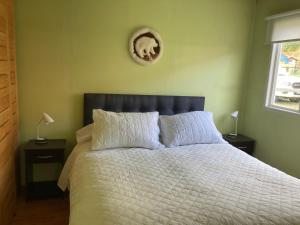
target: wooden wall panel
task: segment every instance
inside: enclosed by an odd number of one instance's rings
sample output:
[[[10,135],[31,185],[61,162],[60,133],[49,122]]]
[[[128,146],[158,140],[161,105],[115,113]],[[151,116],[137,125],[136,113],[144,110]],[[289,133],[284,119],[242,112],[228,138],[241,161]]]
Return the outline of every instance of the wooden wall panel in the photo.
[[[0,140],[1,144],[2,142],[4,139],[4,138],[8,136],[11,131],[12,123],[11,119],[10,121],[9,119],[8,121],[4,123],[4,124],[0,126]]]
[[[6,110],[0,113],[0,126],[4,125],[10,118],[11,116],[11,110],[9,109]]]
[[[10,76],[10,81],[12,85],[16,84],[16,75],[14,70],[12,68]]]
[[[16,152],[18,141],[18,112],[17,83],[15,57],[15,42],[13,14],[13,5],[12,0],[0,0],[0,225],[10,225],[11,223],[15,208],[16,200],[15,157],[16,159]]]
[[[9,79],[9,75],[7,74],[0,74],[0,89],[8,88],[9,86],[9,82],[11,82]]]
[[[6,89],[1,89],[0,92],[0,112],[4,111],[10,107],[10,101],[9,88],[4,88]]]

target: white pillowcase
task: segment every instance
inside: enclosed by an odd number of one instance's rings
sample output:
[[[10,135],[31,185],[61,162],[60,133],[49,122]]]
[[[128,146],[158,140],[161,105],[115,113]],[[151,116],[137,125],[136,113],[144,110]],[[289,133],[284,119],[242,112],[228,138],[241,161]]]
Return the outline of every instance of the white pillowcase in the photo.
[[[92,138],[92,126],[94,125],[90,124],[88,125],[83,127],[76,131],[76,140],[78,144],[88,141],[90,141]]]
[[[92,150],[98,150],[110,148],[137,147],[152,149],[156,149],[164,147],[159,141],[159,132],[160,132],[158,124],[159,114],[158,112],[139,113],[121,113],[109,112],[99,109],[93,111],[93,118],[94,122],[92,130]]]
[[[213,120],[213,116],[211,112],[196,111],[194,112],[184,113],[171,116],[160,116],[160,125],[161,131],[162,143],[168,147],[174,147],[182,145],[197,144],[211,144],[228,143],[223,140],[221,133],[217,129]]]

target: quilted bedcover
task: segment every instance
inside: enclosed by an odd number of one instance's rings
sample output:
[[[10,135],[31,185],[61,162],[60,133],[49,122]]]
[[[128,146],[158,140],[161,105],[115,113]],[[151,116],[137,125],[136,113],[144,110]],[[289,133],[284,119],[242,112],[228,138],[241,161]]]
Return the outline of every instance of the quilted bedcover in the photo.
[[[70,190],[70,225],[181,225],[204,224],[244,225],[264,224],[273,225],[300,224],[300,180],[290,176],[252,157],[228,144],[191,145],[161,150],[150,150],[137,148],[104,150],[100,151],[88,151],[90,144],[86,144],[77,148],[70,157],[59,180],[60,187],[64,189],[68,182]]]

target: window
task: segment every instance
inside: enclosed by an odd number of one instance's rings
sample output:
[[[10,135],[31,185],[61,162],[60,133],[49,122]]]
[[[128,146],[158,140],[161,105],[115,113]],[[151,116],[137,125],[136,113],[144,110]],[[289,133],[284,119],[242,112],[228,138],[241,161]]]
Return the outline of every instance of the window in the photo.
[[[286,111],[300,113],[300,9],[295,11],[285,13],[266,18],[268,21],[268,30],[267,43],[272,45],[273,47],[270,70],[267,95],[266,100],[266,106],[268,107]]]
[[[273,54],[272,58],[269,82],[269,87],[267,99],[267,106],[280,109],[298,112],[300,113],[300,41],[296,41],[294,42],[288,42],[273,44]]]

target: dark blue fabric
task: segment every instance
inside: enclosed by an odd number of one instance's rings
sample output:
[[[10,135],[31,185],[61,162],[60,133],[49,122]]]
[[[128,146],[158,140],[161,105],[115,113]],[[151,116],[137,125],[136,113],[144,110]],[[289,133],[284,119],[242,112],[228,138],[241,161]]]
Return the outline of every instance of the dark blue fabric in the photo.
[[[108,94],[86,93],[84,96],[84,125],[87,125],[93,122],[92,115],[93,109],[102,109],[107,111],[120,112],[149,112],[158,111],[162,115],[173,115],[175,114],[193,111],[203,111],[204,109],[205,97],[178,96],[170,96],[148,95],[138,95],[116,94]]]

